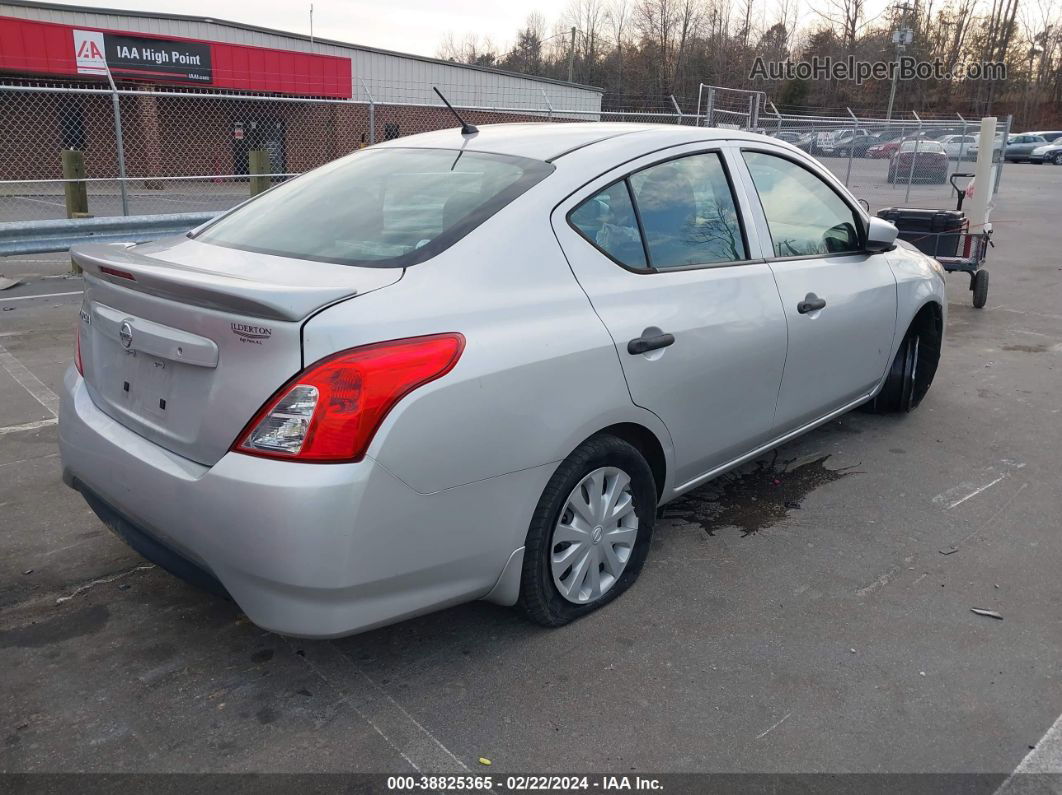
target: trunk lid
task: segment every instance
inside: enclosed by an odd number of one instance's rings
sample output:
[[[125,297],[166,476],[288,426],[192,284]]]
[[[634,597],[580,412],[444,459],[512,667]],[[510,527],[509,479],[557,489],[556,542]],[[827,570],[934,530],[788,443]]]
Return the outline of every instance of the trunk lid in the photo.
[[[80,346],[88,392],[97,406],[117,422],[179,455],[209,466],[221,458],[256,411],[287,380],[304,367],[301,337],[302,322],[321,308],[393,284],[402,277],[403,269],[355,267],[261,255],[180,238],[143,245],[88,245],[72,248],[72,260],[85,271],[85,291],[80,316]]]

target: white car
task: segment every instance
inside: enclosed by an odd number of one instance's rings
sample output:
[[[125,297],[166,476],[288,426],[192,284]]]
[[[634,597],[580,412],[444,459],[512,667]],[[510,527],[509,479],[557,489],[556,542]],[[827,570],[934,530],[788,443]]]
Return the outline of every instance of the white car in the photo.
[[[975,145],[978,141],[977,135],[966,135],[954,134],[941,137],[938,141],[944,148],[946,153],[950,159],[976,159],[976,149],[973,150],[975,154],[971,155],[971,147]]]
[[[1002,159],[1004,146],[1004,141],[1002,133],[996,133],[993,139],[993,162],[998,162]],[[979,152],[979,138],[970,147],[971,158],[976,160]],[[1017,136],[1012,134],[1007,139],[1008,143],[1013,140]]]
[[[647,556],[658,506],[863,403],[882,411],[909,411],[925,396],[936,369],[947,311],[942,268],[907,243],[896,244],[897,227],[869,215],[831,172],[792,145],[759,134],[673,125],[575,123],[502,125],[415,135],[364,149],[276,187],[187,235],[143,245],[83,245],[71,253],[86,275],[75,362],[65,375],[59,430],[63,477],[130,546],[179,576],[230,595],[254,623],[280,633],[317,637],[339,636],[476,598],[519,607],[535,621],[557,627],[607,603],[633,584]]]

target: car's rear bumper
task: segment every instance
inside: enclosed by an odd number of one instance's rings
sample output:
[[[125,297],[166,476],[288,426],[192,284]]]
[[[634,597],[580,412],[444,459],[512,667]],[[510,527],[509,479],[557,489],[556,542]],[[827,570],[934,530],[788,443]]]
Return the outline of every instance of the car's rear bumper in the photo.
[[[431,494],[419,494],[371,459],[352,464],[318,465],[287,462],[229,453],[210,468],[175,455],[115,422],[92,402],[83,380],[71,366],[64,380],[59,429],[64,481],[80,490],[102,519],[140,553],[185,578],[228,593],[257,625],[285,634],[313,637],[341,636],[450,604],[485,596],[492,589],[513,552],[521,546],[534,506],[553,468],[547,465]]]

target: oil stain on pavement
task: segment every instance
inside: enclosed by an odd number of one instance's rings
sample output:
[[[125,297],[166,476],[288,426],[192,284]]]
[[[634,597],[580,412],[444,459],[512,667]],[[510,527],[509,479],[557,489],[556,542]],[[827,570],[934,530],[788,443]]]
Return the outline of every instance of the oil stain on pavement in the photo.
[[[663,518],[699,524],[710,537],[720,528],[737,527],[747,537],[784,519],[791,510],[800,509],[803,498],[811,491],[823,485],[857,473],[853,466],[830,470],[826,465],[829,454],[799,462],[795,459],[778,464],[777,457],[767,460],[761,460],[723,475],[666,506],[661,513]]]

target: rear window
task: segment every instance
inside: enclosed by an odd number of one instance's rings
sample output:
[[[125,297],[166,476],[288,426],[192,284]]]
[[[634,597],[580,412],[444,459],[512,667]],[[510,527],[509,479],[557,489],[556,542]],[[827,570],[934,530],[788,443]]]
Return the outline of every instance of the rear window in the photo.
[[[554,170],[549,163],[519,157],[441,149],[386,148],[366,150],[344,157],[277,187],[208,226],[195,237],[202,242],[266,254],[351,265],[377,267],[404,267],[424,261],[447,248]]]
[[[921,140],[919,141],[908,141],[902,144],[901,149],[902,152],[913,152],[917,150],[920,153],[944,153],[943,147],[940,143],[932,141]]]

